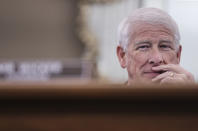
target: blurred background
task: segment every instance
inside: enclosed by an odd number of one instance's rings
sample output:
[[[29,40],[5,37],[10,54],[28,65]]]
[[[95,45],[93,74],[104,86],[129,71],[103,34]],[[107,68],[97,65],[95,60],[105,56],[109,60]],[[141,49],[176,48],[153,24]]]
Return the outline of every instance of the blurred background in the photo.
[[[183,47],[181,59],[181,65],[195,75],[196,80],[198,80],[198,64],[197,60],[198,56],[198,44],[196,43],[198,31],[198,0],[16,0],[0,0],[0,79],[3,81],[28,80],[45,80],[67,80],[71,79],[92,80],[99,80],[107,82],[122,83],[127,80],[127,72],[121,68],[116,57],[117,33],[117,28],[122,19],[128,15],[135,9],[143,7],[155,7],[160,8],[166,11],[175,19],[179,26],[181,35],[181,43]]]

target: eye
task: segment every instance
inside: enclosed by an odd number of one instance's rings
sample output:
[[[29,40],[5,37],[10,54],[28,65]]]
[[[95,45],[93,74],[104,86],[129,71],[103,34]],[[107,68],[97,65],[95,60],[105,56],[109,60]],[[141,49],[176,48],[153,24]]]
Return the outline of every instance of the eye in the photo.
[[[151,46],[147,45],[140,45],[142,46],[138,46],[137,49],[138,50],[145,50],[149,48]]]
[[[159,47],[164,50],[168,50],[172,48],[171,47],[170,45],[160,45]]]

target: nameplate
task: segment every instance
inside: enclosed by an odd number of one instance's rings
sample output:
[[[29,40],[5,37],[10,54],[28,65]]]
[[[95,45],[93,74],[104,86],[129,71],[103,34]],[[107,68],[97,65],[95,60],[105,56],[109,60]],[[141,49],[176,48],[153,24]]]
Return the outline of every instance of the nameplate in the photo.
[[[0,61],[0,80],[47,80],[56,78],[91,78],[92,70],[92,63],[88,61],[78,60],[66,60],[62,61],[60,60],[36,60],[34,61]]]

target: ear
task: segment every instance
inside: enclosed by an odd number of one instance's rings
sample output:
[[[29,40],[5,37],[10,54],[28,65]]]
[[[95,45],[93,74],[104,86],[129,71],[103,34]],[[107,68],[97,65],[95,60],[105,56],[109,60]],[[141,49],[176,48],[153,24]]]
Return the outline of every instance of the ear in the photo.
[[[122,68],[126,68],[126,60],[127,62],[126,57],[126,53],[123,48],[119,45],[118,47],[117,45],[117,56],[119,60],[119,62]]]
[[[180,46],[179,44],[179,50],[178,48],[177,55],[178,63],[180,63],[181,54],[182,48],[181,44]]]

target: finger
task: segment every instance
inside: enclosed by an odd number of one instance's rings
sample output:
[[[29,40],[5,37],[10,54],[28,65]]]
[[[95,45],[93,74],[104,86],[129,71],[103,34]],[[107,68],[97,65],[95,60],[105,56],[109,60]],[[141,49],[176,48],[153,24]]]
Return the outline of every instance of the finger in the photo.
[[[160,83],[161,84],[169,84],[182,83],[186,83],[185,78],[180,74],[175,74],[178,76],[174,77],[167,77],[161,80]]]
[[[152,79],[153,82],[161,81],[163,79],[167,77],[172,76],[171,72],[172,74],[172,72],[167,71],[167,72],[161,74]]]
[[[160,81],[160,84],[167,84],[170,83],[168,84],[175,83],[175,80],[171,77],[167,77],[163,79]]]
[[[178,73],[185,72],[183,71],[185,70],[178,65],[172,64],[168,64],[166,65],[162,65],[154,67],[152,67],[152,70],[155,71],[172,71],[176,73]]]
[[[152,70],[155,71],[161,71],[159,72],[163,71],[170,72],[175,72],[175,76],[179,75],[180,73],[183,77],[184,78],[185,76],[185,81],[188,81],[192,83],[195,83],[195,80],[193,75],[189,72],[184,69],[180,66],[176,64],[168,64],[166,65],[161,65],[156,67],[152,67]]]

